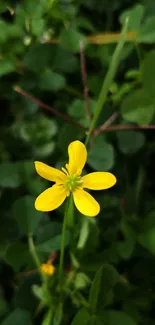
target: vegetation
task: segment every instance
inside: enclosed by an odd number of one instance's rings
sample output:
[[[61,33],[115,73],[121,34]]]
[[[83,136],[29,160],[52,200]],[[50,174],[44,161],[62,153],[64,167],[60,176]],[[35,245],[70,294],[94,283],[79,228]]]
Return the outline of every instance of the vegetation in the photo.
[[[0,186],[0,214],[1,218],[0,237],[0,325],[7,325],[131,325],[154,325],[155,277],[155,211],[154,188],[155,176],[154,172],[155,142],[155,7],[154,0],[129,1],[125,0],[26,0],[18,1],[0,0],[0,7]],[[38,195],[50,186],[48,181],[38,176],[33,161],[39,161],[61,170],[68,161],[67,145],[76,140],[85,143],[88,151],[88,157],[83,174],[100,171],[113,173],[117,179],[116,185],[105,191],[93,191],[93,195],[100,205],[100,212],[94,219],[83,215],[74,207],[73,200],[66,209],[66,201],[58,208],[49,212],[35,210],[34,203]],[[64,214],[67,215],[66,231],[64,231]]]

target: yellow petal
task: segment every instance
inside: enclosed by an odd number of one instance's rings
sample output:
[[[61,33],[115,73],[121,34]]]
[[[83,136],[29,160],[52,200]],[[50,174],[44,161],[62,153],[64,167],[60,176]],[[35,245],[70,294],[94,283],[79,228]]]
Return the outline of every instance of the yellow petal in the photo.
[[[100,206],[96,200],[87,192],[81,189],[78,189],[73,192],[73,194],[74,202],[77,209],[83,214],[87,216],[92,217],[96,216],[100,211]]]
[[[78,141],[71,142],[68,148],[69,159],[69,163],[67,164],[67,168],[70,174],[73,174],[80,175],[85,164],[87,159],[87,151],[85,145],[81,142],[77,140]]]
[[[65,190],[64,186],[55,184],[56,185],[54,185],[43,192],[39,195],[35,201],[35,208],[40,211],[45,211],[43,212],[51,211],[59,207],[64,201],[67,195],[68,194],[66,188]]]
[[[108,172],[95,172],[88,174],[82,177],[81,179],[83,182],[82,187],[94,190],[100,190],[107,189],[115,185],[116,181],[116,177],[112,174]]]
[[[61,171],[55,168],[48,166],[48,165],[41,162],[36,161],[35,163],[35,167],[38,174],[42,177],[50,181],[56,182],[60,184],[62,184],[64,183],[66,179],[66,175]]]

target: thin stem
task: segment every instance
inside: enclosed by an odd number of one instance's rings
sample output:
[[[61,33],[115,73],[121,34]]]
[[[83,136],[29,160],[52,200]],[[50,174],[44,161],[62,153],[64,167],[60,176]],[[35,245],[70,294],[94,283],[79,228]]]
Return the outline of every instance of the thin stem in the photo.
[[[89,119],[90,121],[92,116],[91,112],[89,96],[89,90],[87,84],[87,79],[86,62],[84,52],[84,48],[83,43],[84,42],[80,41],[80,57],[81,69],[81,73],[83,85],[83,90],[85,102],[86,110]]]
[[[61,244],[60,254],[59,271],[59,281],[60,287],[61,297],[62,299],[62,293],[63,281],[63,277],[64,259],[65,243],[65,238],[67,222],[68,213],[69,209],[70,201],[70,196],[67,200],[66,205],[64,216],[62,231]]]
[[[120,33],[100,33],[102,34],[89,35],[87,38],[88,43],[91,44],[98,44],[96,45],[109,44],[116,43],[119,41],[120,37]],[[126,34],[126,41],[133,43],[136,39],[137,34],[136,31],[131,31],[127,33]],[[41,41],[43,42],[41,43],[45,43],[58,44],[60,43],[59,39],[53,38],[50,39]]]
[[[94,134],[95,136],[107,129],[117,118],[119,116],[119,112],[114,112],[105,122],[105,123],[95,130],[94,129]]]
[[[41,279],[42,277],[43,282],[46,282],[46,276],[45,278],[43,273],[42,275],[42,272],[40,270],[41,263],[36,252],[35,246],[33,240],[33,238],[31,234],[28,235],[28,240],[29,248],[31,255],[37,268],[40,273]]]
[[[33,259],[38,269],[39,267],[40,269],[41,264],[36,252],[36,250],[34,244],[32,235],[29,235],[28,238],[29,249],[32,257],[33,257]]]
[[[102,109],[104,104],[105,104],[109,88],[115,76],[119,62],[120,62],[121,54],[126,38],[126,35],[128,26],[129,18],[127,17],[122,31],[120,37],[120,39],[117,45],[112,58],[111,63],[110,65],[102,86],[97,103],[95,112],[91,123],[87,135],[85,143],[87,145],[89,141],[89,139],[92,133]]]
[[[16,92],[29,99],[33,102],[38,104],[41,107],[49,111],[58,116],[64,120],[83,129],[87,129],[83,125],[75,121],[67,115],[63,114],[56,110],[52,107],[47,104],[43,103],[42,101],[28,93],[19,87],[17,86],[15,87],[14,88],[14,89]]]
[[[130,130],[134,129],[141,130],[150,130],[155,129],[155,125],[116,125],[108,127],[107,127],[103,130],[106,131],[111,131],[126,130]],[[95,132],[96,135],[96,131],[98,131],[97,129]]]

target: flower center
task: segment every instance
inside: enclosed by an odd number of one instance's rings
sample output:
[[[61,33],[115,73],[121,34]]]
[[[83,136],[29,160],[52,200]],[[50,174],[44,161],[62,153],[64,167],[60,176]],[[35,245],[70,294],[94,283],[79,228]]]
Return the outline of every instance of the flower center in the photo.
[[[83,181],[81,180],[79,176],[73,175],[68,175],[67,179],[65,183],[65,186],[67,189],[68,190],[71,192],[73,191],[82,184]]]

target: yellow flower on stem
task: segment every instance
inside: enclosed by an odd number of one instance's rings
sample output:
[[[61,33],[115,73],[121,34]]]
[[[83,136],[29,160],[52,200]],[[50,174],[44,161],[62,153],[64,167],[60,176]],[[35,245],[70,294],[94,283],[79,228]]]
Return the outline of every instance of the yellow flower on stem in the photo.
[[[54,271],[55,273],[55,268],[52,264],[48,263],[45,263],[41,265],[40,269],[42,273],[48,275],[49,276],[53,275]]]
[[[84,144],[77,140],[78,141],[71,142],[68,147],[69,162],[66,164],[66,168],[62,168],[62,171],[55,168],[49,166],[41,162],[35,162],[35,167],[38,174],[42,177],[50,181],[55,182],[55,184],[51,187],[46,190],[38,196],[35,202],[35,208],[40,211],[51,211],[59,207],[70,194],[72,193],[75,205],[78,210],[83,214],[87,216],[92,217],[96,216],[100,212],[100,207],[97,201],[87,192],[83,189],[85,188],[93,190],[100,190],[107,189],[115,185],[116,181],[116,177],[112,174],[108,172],[96,172],[90,173],[84,176],[81,176],[83,169],[87,159],[87,150]]]

